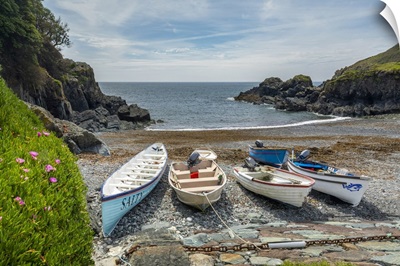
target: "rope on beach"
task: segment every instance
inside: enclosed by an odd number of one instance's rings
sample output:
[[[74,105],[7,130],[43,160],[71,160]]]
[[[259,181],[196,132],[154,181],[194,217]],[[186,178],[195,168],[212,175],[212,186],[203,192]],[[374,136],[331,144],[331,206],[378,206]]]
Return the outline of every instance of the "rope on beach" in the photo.
[[[223,223],[228,230],[229,233],[232,238],[236,237],[235,236],[245,243],[246,244],[251,247],[252,245],[255,249],[262,250],[253,243],[250,242],[245,240],[233,231],[224,221],[217,211],[213,206],[211,202],[208,198],[205,192],[203,192],[203,194],[207,200],[210,206],[213,210],[222,223]]]

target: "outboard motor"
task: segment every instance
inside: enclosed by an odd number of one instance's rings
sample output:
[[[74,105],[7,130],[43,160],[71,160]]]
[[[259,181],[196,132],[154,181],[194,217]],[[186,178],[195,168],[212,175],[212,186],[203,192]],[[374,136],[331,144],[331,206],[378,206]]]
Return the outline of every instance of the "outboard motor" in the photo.
[[[303,161],[308,160],[306,159],[310,156],[310,152],[309,150],[305,150],[301,152],[300,155],[297,156],[297,159],[301,161]]]
[[[244,160],[245,164],[244,166],[250,170],[250,171],[254,171],[256,167],[260,166],[259,165],[253,158],[249,157]]]
[[[187,163],[189,168],[194,166],[195,165],[200,163],[202,161],[199,159],[200,155],[198,152],[193,152],[189,157],[187,161]]]
[[[256,143],[256,147],[260,148],[264,147],[263,144],[264,143],[259,140],[256,140],[255,145]]]

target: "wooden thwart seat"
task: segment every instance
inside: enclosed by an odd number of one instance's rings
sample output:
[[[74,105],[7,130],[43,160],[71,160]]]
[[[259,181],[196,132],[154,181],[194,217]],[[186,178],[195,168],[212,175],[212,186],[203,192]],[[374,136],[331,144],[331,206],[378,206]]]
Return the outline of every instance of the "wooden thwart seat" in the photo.
[[[185,179],[190,179],[190,171],[188,170],[173,170],[173,171],[178,179],[180,180]]]
[[[148,182],[152,179],[147,179],[131,178],[116,178],[114,179],[128,182],[133,182],[135,181],[140,182]]]
[[[145,169],[149,168],[147,169],[157,168],[161,168],[161,165],[159,164],[155,164],[139,163],[133,163],[129,165],[134,167],[128,167],[125,169]]]
[[[149,171],[156,172],[160,169],[150,168],[144,168],[132,167],[128,167],[124,169],[128,170],[132,170],[133,173],[138,173],[133,171],[136,171],[134,170],[141,171]]]
[[[196,187],[186,188],[182,188],[182,190],[189,192],[195,193],[208,192],[212,191],[219,188],[221,186],[204,186],[202,187]]]
[[[119,183],[117,184],[110,184],[110,186],[113,186],[119,188],[123,188],[132,189],[140,187],[142,185],[137,185],[125,184]]]
[[[199,176],[200,178],[213,177],[215,174],[215,170],[211,170],[207,168],[208,169],[199,169]]]
[[[140,176],[145,177],[154,176],[154,173],[146,173],[130,172],[122,172],[121,174],[127,175],[130,176]]]
[[[154,160],[150,158],[144,158],[142,159],[136,159],[136,160],[145,162],[150,163],[155,163],[153,162],[162,163],[166,162],[163,160]]]
[[[203,182],[217,182],[218,184],[218,177],[206,177],[204,178],[198,178],[182,179],[178,181],[182,184],[187,184]]]

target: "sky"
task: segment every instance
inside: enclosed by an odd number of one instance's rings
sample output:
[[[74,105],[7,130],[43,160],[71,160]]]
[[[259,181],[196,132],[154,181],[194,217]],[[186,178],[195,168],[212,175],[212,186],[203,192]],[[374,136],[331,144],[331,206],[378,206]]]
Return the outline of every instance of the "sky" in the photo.
[[[63,56],[78,62],[86,62],[94,69],[96,81],[102,82],[260,82],[269,77],[278,77],[285,81],[299,74],[309,75],[314,82],[330,79],[338,69],[351,65],[360,60],[385,51],[397,44],[396,35],[380,13],[386,4],[379,0],[194,0],[44,0],[43,5],[68,25],[72,47],[62,47]]]

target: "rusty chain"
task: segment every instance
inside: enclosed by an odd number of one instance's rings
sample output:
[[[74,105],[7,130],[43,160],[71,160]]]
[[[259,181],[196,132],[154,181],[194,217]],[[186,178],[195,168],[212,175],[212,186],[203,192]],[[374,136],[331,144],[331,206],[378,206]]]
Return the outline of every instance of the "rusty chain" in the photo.
[[[244,243],[236,245],[228,246],[207,246],[203,247],[183,246],[184,251],[191,252],[221,252],[251,250],[261,249],[264,250],[270,249],[269,244],[267,243]],[[387,235],[373,236],[359,237],[355,237],[338,239],[326,240],[309,240],[305,241],[305,247],[312,246],[323,245],[327,245],[331,244],[340,245],[346,243],[352,243],[370,241],[382,241],[384,240],[389,241],[400,240],[400,236],[394,236],[389,234]],[[130,248],[125,252],[125,256],[128,256],[142,247],[139,245],[135,245]],[[158,245],[149,245],[148,247],[152,246],[153,247]]]

